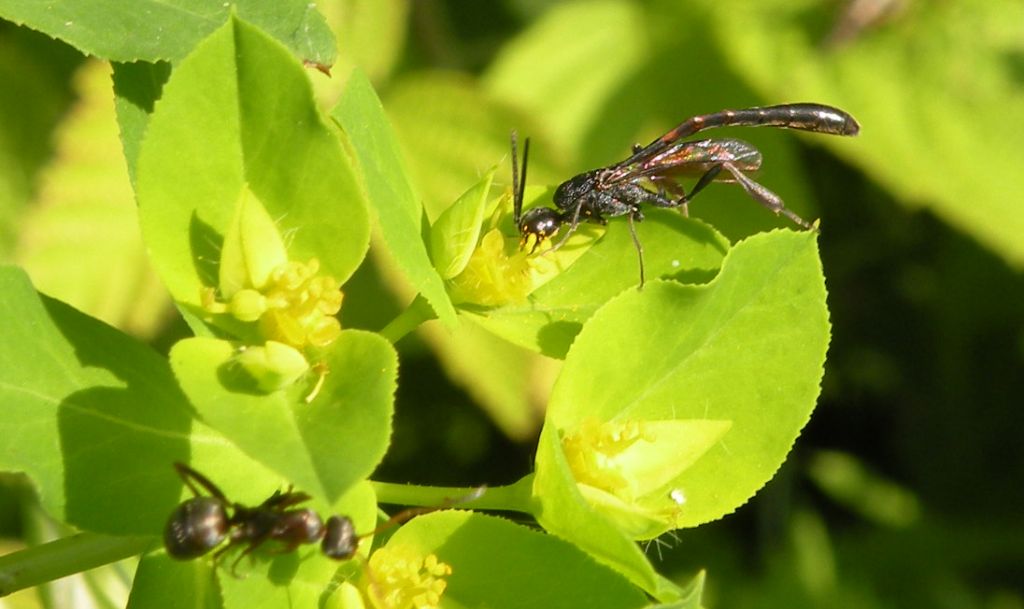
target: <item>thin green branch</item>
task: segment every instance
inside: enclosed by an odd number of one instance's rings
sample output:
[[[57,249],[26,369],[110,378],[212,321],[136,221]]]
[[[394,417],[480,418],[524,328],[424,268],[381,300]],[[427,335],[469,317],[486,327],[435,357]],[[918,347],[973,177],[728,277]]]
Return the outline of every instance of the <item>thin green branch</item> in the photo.
[[[18,590],[35,586],[64,577],[95,568],[143,553],[155,545],[155,537],[117,537],[88,533],[82,533],[37,546],[0,556],[0,598]]]
[[[459,498],[471,496],[480,491],[479,487],[436,487],[377,482],[371,482],[379,503],[431,507],[455,501],[455,506],[474,509],[514,511],[529,514],[534,512],[532,493],[533,476],[529,475],[510,485],[485,488],[479,497],[460,503]]]
[[[410,305],[379,332],[383,337],[393,344],[423,323],[436,318],[436,314],[433,309],[422,295],[417,295]]]

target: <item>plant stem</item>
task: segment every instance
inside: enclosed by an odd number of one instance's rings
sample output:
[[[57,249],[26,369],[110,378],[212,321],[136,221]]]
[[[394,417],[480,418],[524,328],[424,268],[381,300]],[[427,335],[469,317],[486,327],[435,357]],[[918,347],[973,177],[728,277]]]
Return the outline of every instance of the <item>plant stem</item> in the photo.
[[[427,507],[441,505],[454,501],[453,506],[489,510],[505,510],[532,514],[534,510],[531,492],[533,479],[531,474],[510,485],[485,488],[479,497],[465,502],[459,502],[459,498],[470,496],[479,491],[479,487],[436,487],[377,482],[371,482],[379,502],[384,503]]]
[[[422,295],[417,295],[409,306],[383,328],[379,333],[393,344],[424,322],[437,318],[433,309]]]
[[[21,589],[27,588],[111,563],[139,554],[151,548],[156,542],[155,537],[118,537],[87,533],[80,533],[37,546],[0,556],[0,597]]]

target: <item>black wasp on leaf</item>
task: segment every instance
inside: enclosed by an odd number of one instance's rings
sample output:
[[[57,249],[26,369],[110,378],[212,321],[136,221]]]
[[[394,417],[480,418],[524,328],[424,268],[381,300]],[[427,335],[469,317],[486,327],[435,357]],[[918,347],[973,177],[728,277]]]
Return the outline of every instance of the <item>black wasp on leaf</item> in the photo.
[[[325,525],[318,514],[312,509],[294,507],[312,498],[307,494],[290,490],[283,492],[277,491],[255,508],[229,501],[220,489],[202,474],[181,463],[175,463],[174,468],[195,496],[181,503],[170,516],[164,531],[164,545],[170,557],[186,561],[202,556],[229,540],[214,556],[215,560],[234,547],[242,545],[247,546],[232,565],[232,572],[242,557],[251,553],[270,540],[284,544],[280,552],[289,552],[301,545],[320,542],[323,553],[328,557],[340,560],[351,558],[355,554],[360,538],[355,533],[352,521],[348,517],[335,515],[330,517]]]
[[[360,541],[417,516],[479,498],[486,488],[481,486],[465,497],[445,502],[438,506],[409,508],[396,514],[371,532],[363,535],[356,534],[352,520],[346,516],[336,515],[329,517],[325,524],[313,509],[297,507],[311,498],[308,494],[289,489],[284,492],[276,491],[258,506],[252,507],[229,501],[222,491],[210,480],[185,464],[175,462],[173,466],[194,496],[178,505],[172,513],[164,530],[164,545],[169,556],[181,560],[189,560],[205,555],[227,541],[214,555],[214,562],[237,545],[246,547],[230,567],[233,574],[240,560],[255,551],[269,541],[281,544],[277,551],[281,553],[291,552],[300,546],[319,542],[323,554],[332,559],[345,560],[355,557]]]
[[[541,207],[522,212],[529,148],[529,138],[524,143],[522,175],[517,170],[516,133],[512,133],[514,220],[524,243],[532,242],[531,251],[565,225],[569,228],[549,252],[560,248],[583,221],[606,224],[609,217],[627,216],[631,233],[640,262],[640,286],[644,283],[643,252],[633,224],[643,219],[642,205],[666,208],[679,208],[686,215],[688,202],[713,181],[736,182],[755,200],[775,213],[784,215],[800,226],[811,230],[813,226],[785,207],[780,197],[745,174],[760,169],[762,155],[751,143],[731,138],[714,138],[686,141],[682,140],[702,130],[728,126],[764,126],[802,130],[833,135],[853,136],[859,132],[858,122],[846,112],[826,105],[810,103],[796,103],[736,110],[726,110],[690,118],[644,147],[634,146],[632,155],[619,163],[580,174],[559,185],[554,195],[555,208]],[[698,177],[697,181],[688,194],[677,181],[681,177]]]

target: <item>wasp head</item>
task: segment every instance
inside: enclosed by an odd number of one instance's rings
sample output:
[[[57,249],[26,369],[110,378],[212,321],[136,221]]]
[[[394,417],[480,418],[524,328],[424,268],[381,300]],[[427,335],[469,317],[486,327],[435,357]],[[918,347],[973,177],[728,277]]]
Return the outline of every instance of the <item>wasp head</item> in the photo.
[[[531,253],[538,247],[540,243],[557,232],[564,221],[563,215],[557,210],[546,207],[538,207],[530,210],[525,213],[519,223],[518,228],[525,244],[533,238]]]

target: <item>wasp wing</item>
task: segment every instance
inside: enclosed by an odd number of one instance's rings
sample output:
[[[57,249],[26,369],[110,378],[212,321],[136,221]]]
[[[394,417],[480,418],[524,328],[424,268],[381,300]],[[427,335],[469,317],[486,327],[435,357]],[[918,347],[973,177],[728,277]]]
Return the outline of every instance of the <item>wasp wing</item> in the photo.
[[[702,140],[678,142],[662,147],[657,153],[640,156],[644,149],[634,155],[638,160],[627,160],[610,168],[610,172],[604,176],[603,184],[607,186],[646,179],[651,180],[661,180],[679,177],[700,176],[723,163],[729,163],[744,171],[755,171],[760,168],[762,161],[761,153],[751,144],[743,140],[726,138],[711,138]],[[726,173],[722,179],[729,179]]]

